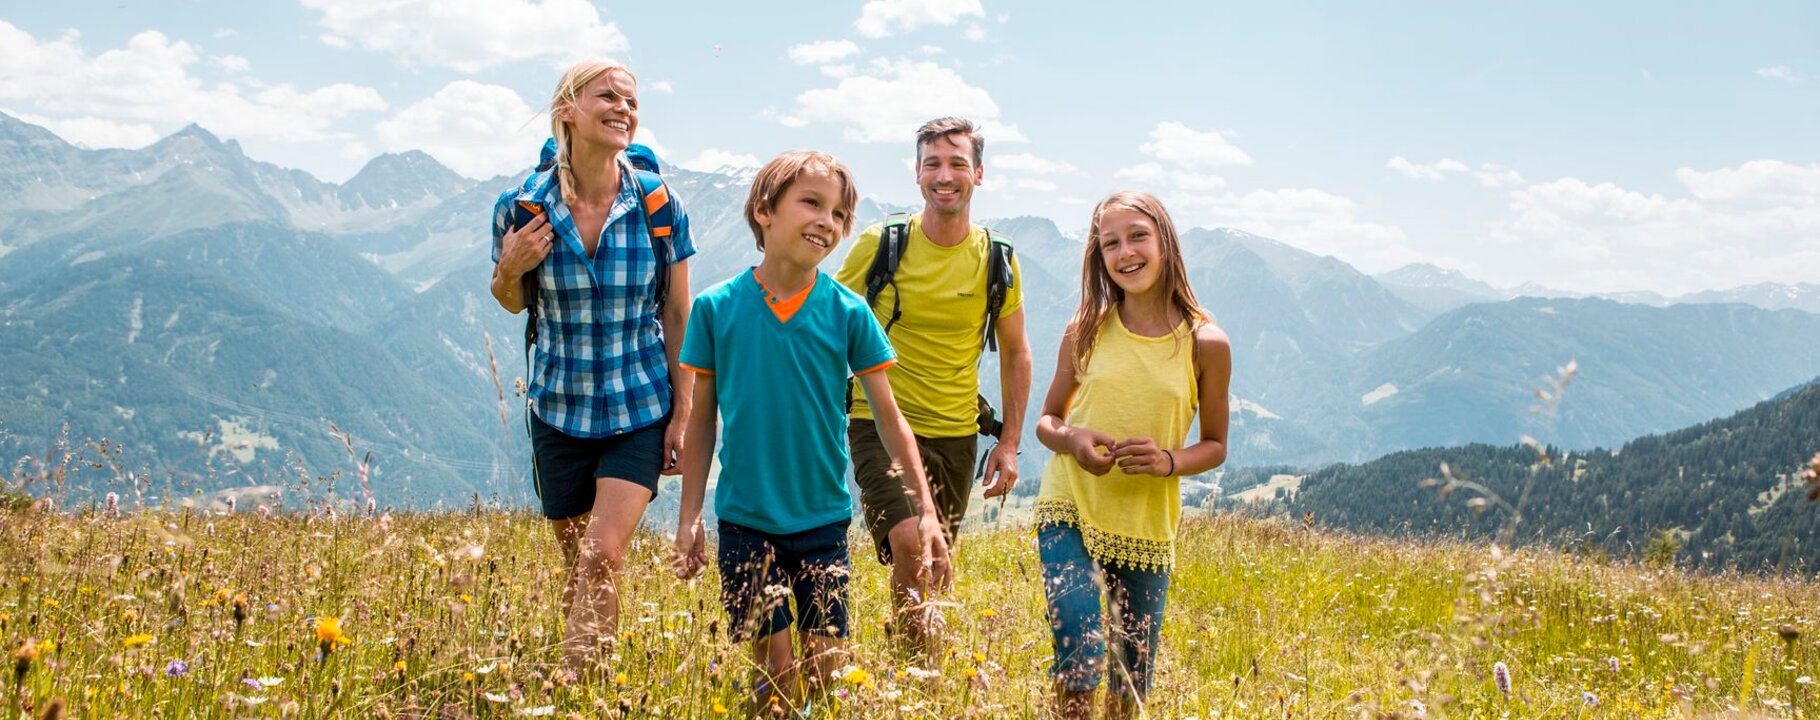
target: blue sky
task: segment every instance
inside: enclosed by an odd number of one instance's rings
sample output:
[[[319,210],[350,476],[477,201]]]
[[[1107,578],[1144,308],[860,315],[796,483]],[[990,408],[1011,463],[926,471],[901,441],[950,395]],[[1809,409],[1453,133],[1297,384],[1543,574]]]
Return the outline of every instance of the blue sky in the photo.
[[[962,0],[886,0],[804,3],[592,3],[582,0],[297,0],[37,3],[0,10],[0,108],[88,146],[141,146],[192,121],[242,143],[251,156],[341,182],[378,152],[420,148],[476,179],[527,165],[548,124],[539,114],[564,63],[585,55],[625,60],[641,77],[642,133],[672,161],[702,168],[760,161],[789,148],[833,151],[854,167],[865,195],[913,203],[909,135],[918,120],[961,113],[988,125],[987,183],[976,196],[976,215],[1042,214],[1070,231],[1084,227],[1093,200],[1124,186],[1154,191],[1185,225],[1236,227],[1345,260],[1371,273],[1426,260],[1502,285],[1532,282],[1581,291],[1651,290],[1673,293],[1767,281],[1820,280],[1820,3],[1140,3],[1090,4]]]

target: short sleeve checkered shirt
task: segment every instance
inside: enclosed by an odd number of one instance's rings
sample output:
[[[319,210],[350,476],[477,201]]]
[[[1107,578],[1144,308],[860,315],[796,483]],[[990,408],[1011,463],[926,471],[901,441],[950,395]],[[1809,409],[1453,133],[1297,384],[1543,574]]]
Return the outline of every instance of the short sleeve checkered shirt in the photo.
[[[622,189],[607,217],[594,258],[586,256],[575,223],[559,192],[553,171],[533,175],[516,194],[503,194],[495,206],[492,257],[497,264],[515,201],[541,204],[557,237],[548,256],[536,271],[537,342],[531,352],[530,405],[540,420],[570,436],[585,438],[609,437],[650,426],[666,417],[671,407],[671,392],[661,326],[656,311],[656,259],[632,169],[621,163]],[[682,262],[695,254],[686,214],[673,191],[676,222],[671,235],[658,241],[670,243],[671,262]]]

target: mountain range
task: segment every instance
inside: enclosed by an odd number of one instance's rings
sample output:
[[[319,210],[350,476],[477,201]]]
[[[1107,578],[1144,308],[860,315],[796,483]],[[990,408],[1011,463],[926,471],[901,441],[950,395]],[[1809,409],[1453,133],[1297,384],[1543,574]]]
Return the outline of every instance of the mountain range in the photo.
[[[193,125],[140,150],[86,150],[27,123],[0,114],[0,378],[21,392],[0,398],[0,456],[44,459],[87,438],[111,440],[134,477],[157,476],[205,494],[274,471],[299,482],[340,481],[368,451],[385,501],[417,505],[526,494],[524,432],[513,380],[523,376],[522,319],[501,312],[486,290],[491,201],[523,176],[465,179],[421,152],[381,155],[343,184],[247,158],[238,145]],[[1192,284],[1234,342],[1232,463],[1322,465],[1433,444],[1511,441],[1524,433],[1580,447],[1607,446],[1736,411],[1819,374],[1820,317],[1804,302],[1812,286],[1748,288],[1662,307],[1601,299],[1520,297],[1439,268],[1411,267],[1374,278],[1343,262],[1238,230],[1195,228],[1182,234]],[[984,220],[1016,242],[1037,369],[1031,403],[1039,404],[1053,372],[1057,342],[1078,295],[1081,242],[1044,217]],[[664,174],[688,212],[699,253],[689,266],[697,290],[733,274],[760,258],[741,214],[752,171],[697,172],[670,166]],[[1556,416],[1533,413],[1533,393],[1557,367],[1573,359],[1582,370]],[[1032,493],[1046,453],[1026,436],[1022,464]],[[869,223],[898,208],[866,199],[855,215]],[[995,357],[984,372],[989,397],[996,391]]]

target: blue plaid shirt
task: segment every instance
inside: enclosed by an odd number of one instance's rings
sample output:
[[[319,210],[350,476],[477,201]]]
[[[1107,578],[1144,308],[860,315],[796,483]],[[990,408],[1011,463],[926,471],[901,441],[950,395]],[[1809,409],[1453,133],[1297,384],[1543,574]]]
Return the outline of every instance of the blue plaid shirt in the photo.
[[[502,195],[494,210],[492,260],[498,263],[515,201],[541,204],[557,236],[547,257],[536,269],[537,342],[531,352],[530,404],[539,419],[570,436],[585,438],[607,437],[647,427],[663,419],[670,412],[671,392],[661,326],[656,311],[656,261],[632,169],[622,162],[622,188],[607,217],[594,258],[587,257],[572,216],[561,197],[553,170],[531,176],[516,195]],[[676,222],[671,235],[658,241],[671,243],[672,262],[682,262],[695,254],[686,214],[672,190]]]

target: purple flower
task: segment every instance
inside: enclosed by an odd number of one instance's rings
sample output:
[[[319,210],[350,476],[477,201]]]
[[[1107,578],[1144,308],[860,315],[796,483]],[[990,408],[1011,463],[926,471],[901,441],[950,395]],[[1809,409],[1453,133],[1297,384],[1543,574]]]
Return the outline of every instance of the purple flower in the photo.
[[[184,661],[180,659],[173,659],[167,665],[164,672],[167,677],[180,677],[186,674],[189,669],[189,665]]]
[[[1508,668],[1504,662],[1500,661],[1493,664],[1493,678],[1499,692],[1507,696],[1511,693],[1511,677]]]

